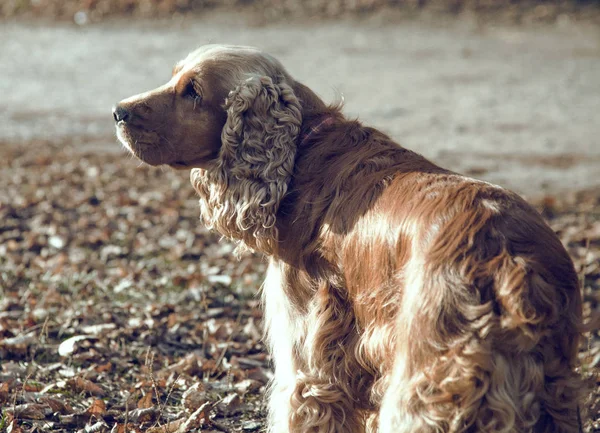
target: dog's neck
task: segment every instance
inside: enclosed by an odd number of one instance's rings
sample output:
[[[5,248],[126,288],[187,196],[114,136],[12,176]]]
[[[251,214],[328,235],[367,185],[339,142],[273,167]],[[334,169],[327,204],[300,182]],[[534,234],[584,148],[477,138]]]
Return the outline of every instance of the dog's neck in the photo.
[[[310,139],[314,134],[318,134],[320,132],[325,128],[332,125],[334,122],[334,116],[330,114],[323,114],[322,116],[318,117],[311,121],[304,122],[298,139],[298,143],[300,147],[304,146]]]
[[[300,131],[297,143],[299,147],[302,147],[310,142],[313,137],[319,135],[325,129],[327,129],[334,124],[339,115],[338,109],[327,105],[310,89],[301,83],[295,82],[293,85],[294,92],[300,101],[302,106],[303,118],[303,122]]]

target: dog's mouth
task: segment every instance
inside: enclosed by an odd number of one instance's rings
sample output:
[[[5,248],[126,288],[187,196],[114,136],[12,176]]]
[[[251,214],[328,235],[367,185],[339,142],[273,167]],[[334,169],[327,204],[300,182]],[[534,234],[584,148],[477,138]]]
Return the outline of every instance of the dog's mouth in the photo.
[[[123,121],[116,123],[116,134],[119,141],[128,151],[134,154],[135,154],[133,149],[130,143],[130,139],[129,134],[125,131],[126,127]]]
[[[160,136],[155,132],[134,128],[130,125],[119,121],[116,126],[116,134],[118,139],[125,149],[134,156],[143,162],[153,166],[166,165],[178,170],[185,170],[195,168],[205,168],[218,157],[218,152],[206,151],[184,157],[180,155],[173,155],[173,152],[169,152],[168,146],[164,146]]]
[[[116,126],[116,134],[119,141],[127,151],[145,163],[154,166],[164,164],[163,157],[158,138],[148,134],[147,131],[132,131],[131,125],[126,124],[123,122],[118,122]]]

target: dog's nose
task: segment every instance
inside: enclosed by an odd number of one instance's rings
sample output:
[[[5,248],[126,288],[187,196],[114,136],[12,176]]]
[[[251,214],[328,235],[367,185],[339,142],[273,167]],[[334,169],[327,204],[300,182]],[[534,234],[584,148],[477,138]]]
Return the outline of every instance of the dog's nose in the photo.
[[[128,122],[126,121],[130,118],[130,114],[129,111],[120,105],[117,105],[113,107],[113,115],[115,122],[123,121],[124,122]]]

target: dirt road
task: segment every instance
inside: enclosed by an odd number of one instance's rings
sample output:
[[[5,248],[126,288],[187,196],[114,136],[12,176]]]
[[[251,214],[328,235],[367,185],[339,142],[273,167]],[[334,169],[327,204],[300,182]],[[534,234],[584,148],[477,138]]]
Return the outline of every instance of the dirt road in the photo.
[[[252,27],[238,17],[220,15],[166,22],[138,22],[118,21],[82,27],[65,24],[0,23],[0,143],[15,142],[34,147],[39,139],[57,141],[74,138],[83,148],[98,151],[118,151],[109,109],[120,99],[156,86],[169,79],[172,64],[198,45],[211,42],[257,45],[277,56],[297,79],[306,83],[327,100],[345,99],[346,112],[388,132],[405,146],[418,151],[449,168],[507,186],[530,196],[600,186],[600,29],[566,23],[550,28],[480,28],[469,22],[387,22],[381,17],[362,22],[348,21],[286,24]]]

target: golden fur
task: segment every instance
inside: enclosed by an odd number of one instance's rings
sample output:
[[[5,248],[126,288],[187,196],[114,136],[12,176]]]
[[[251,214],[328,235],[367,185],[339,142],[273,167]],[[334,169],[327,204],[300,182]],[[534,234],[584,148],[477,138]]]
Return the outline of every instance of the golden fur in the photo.
[[[231,46],[205,46],[176,66],[172,79],[165,86],[122,102],[115,117],[120,139],[144,162],[192,168],[192,183],[200,195],[201,213],[206,223],[224,235],[270,257],[270,266],[262,292],[267,340],[275,362],[275,377],[270,394],[269,430],[275,433],[293,432],[470,433],[578,433],[578,402],[582,381],[574,369],[581,328],[581,298],[574,266],[559,240],[534,209],[515,194],[497,186],[455,174],[398,145],[381,132],[344,117],[338,107],[325,105],[310,89],[292,79],[275,59],[255,49]]]

